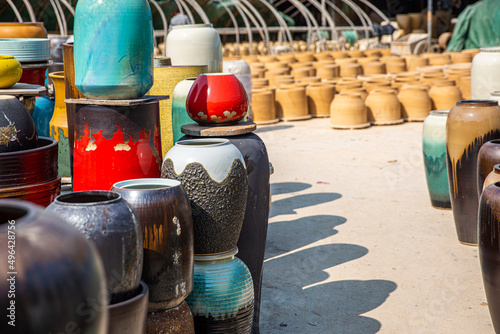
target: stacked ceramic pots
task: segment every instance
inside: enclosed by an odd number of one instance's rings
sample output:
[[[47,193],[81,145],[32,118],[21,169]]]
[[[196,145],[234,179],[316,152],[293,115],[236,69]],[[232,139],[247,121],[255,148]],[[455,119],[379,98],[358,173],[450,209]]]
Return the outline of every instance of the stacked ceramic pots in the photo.
[[[0,95],[0,198],[23,199],[44,206],[48,206],[60,192],[61,180],[57,170],[58,143],[51,138],[43,137],[38,137],[35,125],[28,112],[15,96]]]
[[[248,333],[253,329],[258,332],[258,320],[261,280],[268,211],[262,213],[264,207],[268,208],[269,194],[269,163],[264,143],[252,132],[255,128],[255,123],[243,120],[248,111],[248,98],[242,84],[233,74],[225,73],[201,74],[191,84],[186,104],[186,112],[195,123],[182,126],[182,132],[189,135],[180,139],[166,155],[162,167],[162,177],[180,180],[189,196],[193,218],[194,240],[194,287],[187,301],[194,315],[196,332],[235,333]],[[246,170],[246,163],[255,167],[251,170]],[[239,258],[235,257],[239,250]]]
[[[52,64],[50,50],[50,41],[47,37],[47,32],[42,22],[29,22],[27,23],[0,23],[0,49],[3,54],[13,56],[21,62],[23,71],[19,82],[29,84],[44,86],[46,81],[46,73],[48,68]]]
[[[67,126],[74,129],[73,176],[73,191],[94,190],[109,190],[114,183],[128,179],[141,178],[154,178],[160,176],[161,156],[161,145],[159,115],[159,98],[143,97],[153,85],[153,32],[151,12],[148,2],[144,0],[128,1],[125,6],[120,1],[110,0],[101,1],[97,4],[92,0],[79,1],[76,8],[74,54],[75,86],[86,98],[66,100],[74,107],[74,114],[67,118],[73,123]]]

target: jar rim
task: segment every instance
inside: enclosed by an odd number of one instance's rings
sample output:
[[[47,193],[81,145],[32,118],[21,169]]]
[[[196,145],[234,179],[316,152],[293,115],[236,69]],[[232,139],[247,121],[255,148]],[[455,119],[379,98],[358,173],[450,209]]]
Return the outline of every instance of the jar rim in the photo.
[[[57,196],[53,202],[60,205],[69,206],[85,206],[106,205],[120,201],[122,198],[120,194],[112,191],[105,191],[94,190],[90,191],[82,191],[65,194]]]
[[[235,247],[233,250],[226,252],[214,254],[195,254],[194,257],[194,261],[196,262],[209,263],[218,261],[225,260],[232,258],[238,253],[238,247]]]
[[[443,116],[448,115],[450,110],[433,110],[429,113],[432,115],[434,115]]]
[[[206,24],[202,23],[204,24],[192,24],[180,25],[176,25],[172,27],[172,30],[182,29],[197,28],[201,28],[205,27],[209,28],[213,28],[213,24],[209,23],[210,24]]]
[[[175,146],[181,146],[187,148],[191,148],[208,147],[221,146],[229,143],[231,142],[227,139],[219,138],[205,138],[201,139],[191,139],[179,141],[175,143]]]
[[[487,52],[489,53],[500,52],[500,47],[498,46],[494,46],[492,47],[486,47],[480,48],[480,52]]]
[[[498,106],[498,102],[494,100],[461,100],[456,102],[456,106]]]
[[[112,188],[116,188],[122,190],[132,191],[139,190],[143,191],[148,190],[146,191],[152,190],[151,191],[170,188],[178,186],[182,183],[178,180],[163,178],[142,178],[140,179],[133,179],[117,182],[113,184]],[[154,186],[156,188],[150,188]],[[142,186],[145,188],[140,188]]]

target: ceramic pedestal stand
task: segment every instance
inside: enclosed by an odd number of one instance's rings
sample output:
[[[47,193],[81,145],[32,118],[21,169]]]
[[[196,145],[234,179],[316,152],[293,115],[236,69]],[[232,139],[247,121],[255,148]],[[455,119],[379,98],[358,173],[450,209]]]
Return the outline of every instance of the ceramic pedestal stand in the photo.
[[[247,167],[248,183],[248,192],[245,216],[239,240],[237,245],[239,250],[238,257],[246,264],[251,273],[253,281],[255,298],[254,303],[254,319],[252,333],[259,333],[259,320],[260,300],[264,254],[267,234],[270,195],[269,188],[270,166],[266,148],[264,142],[257,135],[252,133],[256,128],[256,124],[250,121],[227,126],[217,126],[213,127],[203,126],[195,123],[182,126],[181,131],[187,135],[180,140],[204,137],[213,137],[226,138],[239,149],[243,156]]]
[[[75,104],[75,138],[73,164],[73,191],[96,190],[109,190],[114,183],[124,180],[142,178],[160,178],[161,161],[161,144],[159,118],[159,100],[168,99],[168,96],[149,96],[131,100],[101,100],[79,99],[65,99],[66,104]]]
[[[47,96],[47,89],[43,86],[22,83],[18,83],[13,86],[9,88],[5,89],[0,89],[0,95],[11,95],[16,96],[26,109],[32,116],[35,106],[35,96]]]

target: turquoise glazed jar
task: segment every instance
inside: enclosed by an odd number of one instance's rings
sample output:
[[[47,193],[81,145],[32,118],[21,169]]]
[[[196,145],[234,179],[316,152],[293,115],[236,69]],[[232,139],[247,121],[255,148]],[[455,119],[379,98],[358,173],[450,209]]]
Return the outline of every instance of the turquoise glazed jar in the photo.
[[[144,96],[153,85],[153,31],[151,11],[147,0],[99,0],[80,0],[76,7],[74,29],[74,39],[75,85],[87,98],[104,100],[113,99],[134,99]]]
[[[196,79],[195,77],[191,78],[188,78],[178,83],[175,87],[172,96],[172,120],[173,140],[174,144],[184,135],[181,131],[182,125],[190,124],[195,122],[187,115],[186,104],[187,96],[190,90]]]
[[[451,208],[447,170],[446,163],[446,123],[449,110],[439,110],[435,111],[431,111],[429,116],[426,117],[423,126],[423,152],[426,178],[432,206],[438,208]]]
[[[252,328],[254,295],[252,278],[248,269],[240,259],[236,258],[237,248],[229,252],[213,255],[194,255],[194,289],[186,300],[193,314],[196,333],[218,333],[222,334],[233,333],[250,333]]]

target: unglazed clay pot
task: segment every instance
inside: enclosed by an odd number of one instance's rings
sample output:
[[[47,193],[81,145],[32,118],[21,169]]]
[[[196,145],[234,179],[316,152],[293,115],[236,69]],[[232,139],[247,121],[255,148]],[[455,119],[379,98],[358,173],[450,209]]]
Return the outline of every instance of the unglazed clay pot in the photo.
[[[427,66],[430,64],[429,63],[428,59],[421,56],[415,55],[409,55],[404,57],[406,64],[406,66],[408,71],[413,72],[417,71],[418,66],[419,67]]]
[[[110,99],[134,99],[144,96],[153,85],[153,27],[150,6],[146,0],[129,0],[125,2],[118,0],[103,0],[96,2],[92,0],[79,0],[75,9],[74,28],[74,37],[75,83],[79,90],[88,98],[105,100]]]
[[[331,127],[342,129],[357,129],[369,127],[370,124],[367,120],[367,113],[365,104],[360,94],[352,93],[339,93],[341,94],[336,94],[330,106],[330,121]]]
[[[148,285],[150,290],[149,297],[149,311],[157,311],[177,307],[193,289],[193,227],[190,204],[186,193],[180,182],[175,180],[150,178],[152,179],[138,179],[122,181],[114,184],[111,190],[120,194],[137,212],[142,228],[142,234],[144,238],[144,261],[142,278]]]
[[[0,324],[0,332],[5,333],[61,333],[66,331],[70,323],[82,333],[106,333],[108,321],[106,284],[104,269],[100,258],[94,246],[76,229],[58,217],[43,211],[41,207],[19,200],[0,200],[0,242],[3,246],[0,250],[0,254],[5,260],[0,265],[0,292],[2,296],[0,303],[6,317]],[[8,324],[11,304],[8,292],[14,284],[9,273],[13,271],[17,272],[15,279],[15,328]],[[9,249],[13,250],[15,245],[15,264],[9,264]],[[15,241],[10,237],[15,230]],[[28,321],[19,321],[19,319],[31,319]]]
[[[276,117],[275,100],[275,89],[267,88],[261,89],[252,89],[252,102],[251,104],[253,112],[253,121],[257,124],[271,124],[276,123],[279,121]]]
[[[149,290],[147,285],[142,281],[134,296],[124,301],[108,305],[109,317],[108,334],[125,334],[144,333],[146,325],[146,319],[148,307],[148,302]]]
[[[68,120],[67,115],[66,104],[64,100],[66,96],[65,91],[65,81],[64,72],[56,72],[48,74],[54,83],[55,101],[54,112],[49,124],[50,128],[50,136],[58,141],[58,162],[59,174],[64,177],[71,177],[69,142]]]
[[[187,98],[186,107],[189,117],[199,124],[214,125],[219,125],[234,124],[241,120],[246,116],[249,104],[247,95],[243,86],[233,73],[208,73],[199,75],[192,86]]]
[[[422,137],[423,145],[423,152],[424,162],[427,184],[432,206],[438,208],[451,208],[448,179],[446,164],[446,123],[449,111],[447,110],[441,110],[439,111],[431,111],[429,116],[424,120]]]
[[[373,90],[378,89],[382,89],[385,87],[389,88],[391,85],[391,81],[386,79],[382,79],[380,80],[371,80],[363,81],[363,86],[365,89],[367,93],[369,93]]]
[[[467,100],[471,99],[471,76],[463,76],[460,81],[459,86],[462,96],[463,100]]]
[[[47,31],[44,26],[43,22],[23,22],[19,23],[15,22],[0,22],[0,38],[47,38]]]
[[[295,69],[291,71],[291,75],[293,75],[294,79],[297,80],[302,78],[307,77],[315,76],[316,72],[315,68],[311,66],[307,67],[303,67]]]
[[[500,163],[500,140],[492,140],[484,143],[479,151],[477,159],[477,189],[478,197],[480,196],[484,187],[484,183],[485,179],[491,172],[496,164]]]
[[[363,66],[363,70],[364,74],[370,75],[373,74],[385,74],[386,72],[386,66],[385,64],[381,62],[375,61],[376,62],[371,62],[366,64]]]
[[[174,145],[173,120],[173,92],[177,84],[188,78],[196,77],[199,75],[208,71],[208,67],[205,65],[192,65],[188,66],[170,66],[154,67],[154,75],[155,81],[153,86],[148,93],[150,95],[167,95],[171,98],[160,101],[160,115],[159,117],[161,129],[161,139],[162,157],[166,155],[167,151]],[[186,112],[186,118],[188,117]]]
[[[170,309],[153,312],[149,312],[147,316],[146,329],[145,333],[148,334],[169,333],[176,334],[195,334],[193,316],[187,303],[184,301],[177,307]]]
[[[478,240],[479,256],[485,292],[489,310],[495,332],[500,332],[500,288],[497,283],[500,279],[500,267],[498,259],[500,256],[499,246],[500,240],[500,236],[497,232],[500,226],[499,213],[500,215],[500,183],[496,182],[485,188],[480,199],[478,223]]]
[[[456,105],[450,112],[447,122],[447,137],[446,141],[447,151],[447,165],[450,189],[450,195],[455,223],[459,241],[467,245],[477,245],[477,214],[478,210],[477,181],[477,166],[478,154],[483,143],[495,139],[500,139],[500,108],[495,101],[479,100],[458,101]]]
[[[114,183],[128,179],[141,178],[156,178],[160,177],[161,155],[161,145],[159,115],[159,102],[154,100],[137,106],[105,106],[76,104],[74,164],[73,173],[73,191],[94,190],[109,190]]]
[[[399,28],[404,30],[405,34],[409,34],[411,31],[411,22],[410,15],[408,14],[397,14],[396,16],[396,20],[398,24]]]
[[[500,164],[496,164],[493,168],[493,170],[489,173],[484,182],[483,186],[483,190],[490,185],[495,183],[500,182]]]
[[[352,78],[342,78],[342,79],[336,82],[336,89],[338,92],[342,92],[343,89],[358,88],[362,87],[362,81]]]
[[[48,206],[46,210],[56,215],[75,227],[95,245],[102,259],[106,273],[107,287],[111,304],[124,301],[136,295],[135,291],[140,285],[143,262],[143,238],[139,219],[134,209],[117,193],[106,191],[88,191],[71,193],[58,196],[52,204]]]
[[[401,104],[402,108],[401,110],[403,119],[410,121],[422,121],[428,116],[430,112],[432,107],[432,103],[427,91],[425,87],[418,86],[404,85],[401,89],[398,95],[398,98]]]
[[[23,70],[20,62],[16,60],[13,56],[7,55],[0,55],[0,89],[5,89],[11,87],[19,81],[22,75]]]
[[[0,95],[0,153],[20,151],[33,149],[37,147],[37,143],[38,137],[35,125],[32,118],[19,100],[15,96],[5,95]]]
[[[363,69],[360,64],[351,64],[347,63],[349,64],[344,64],[340,65],[340,76],[344,78],[348,77],[355,78],[359,75],[363,74]]]
[[[249,270],[242,261],[235,257],[237,248],[233,250],[219,255],[201,256],[195,256],[194,275],[194,288],[192,293],[188,296],[187,301],[194,316],[195,332],[200,333],[250,333],[252,326],[254,297],[252,280]]]
[[[232,249],[236,246],[244,219],[248,186],[244,160],[239,150],[226,139],[207,139],[180,140],[167,154],[162,167],[162,177],[181,181],[189,197],[193,216],[194,238],[194,254],[212,254],[224,252]]]
[[[403,62],[387,62],[386,65],[386,69],[387,73],[396,73],[405,72],[406,70],[406,65],[403,60]]]
[[[500,75],[500,47],[487,47],[485,48],[480,48],[481,52],[474,57],[472,62],[471,77],[471,99],[488,99],[491,92],[500,90],[500,81],[497,79]]]
[[[288,62],[280,61],[278,62],[268,62],[264,64],[264,66],[266,70],[270,70],[280,68],[287,68],[289,67],[289,63]]]
[[[335,86],[331,84],[318,83],[320,84],[311,84],[306,87],[306,93],[309,113],[314,117],[330,117],[330,105],[335,95]]]
[[[305,87],[292,86],[290,87],[281,87],[276,90],[276,111],[277,115],[282,117],[283,120],[288,121],[295,121],[309,119],[313,116],[309,115],[307,103],[306,92]]]
[[[359,88],[348,88],[342,89],[342,93],[353,93],[360,94],[363,100],[364,101],[365,101],[368,95],[368,93],[365,88],[361,87]]]
[[[294,55],[298,63],[299,62],[311,62],[315,60],[313,54],[313,52],[302,52],[300,53],[295,53]]]
[[[404,123],[404,121],[401,117],[401,106],[395,92],[391,90],[374,90],[367,96],[365,103],[367,108],[368,120],[372,122],[376,125],[391,125]]]
[[[431,100],[433,109],[442,110],[451,109],[458,101],[462,100],[462,96],[459,88],[455,86],[452,81],[448,80],[443,80],[437,81],[435,80],[428,93]]]

